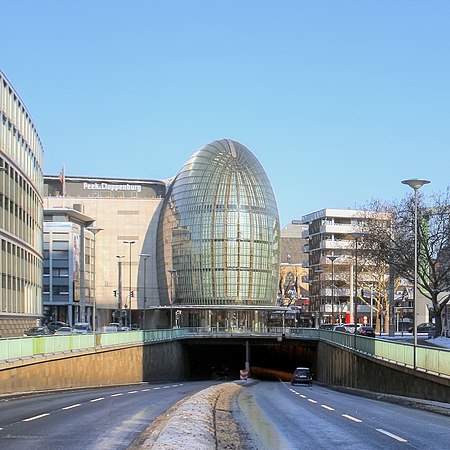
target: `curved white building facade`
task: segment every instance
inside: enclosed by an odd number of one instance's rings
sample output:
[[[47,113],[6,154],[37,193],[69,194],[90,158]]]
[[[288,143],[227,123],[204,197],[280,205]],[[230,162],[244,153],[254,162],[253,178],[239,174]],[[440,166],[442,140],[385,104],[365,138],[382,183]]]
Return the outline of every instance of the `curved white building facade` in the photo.
[[[0,334],[7,336],[22,335],[24,329],[35,324],[42,314],[42,231],[43,209],[42,195],[43,189],[43,147],[35,126],[23,102],[4,74],[0,70]]]

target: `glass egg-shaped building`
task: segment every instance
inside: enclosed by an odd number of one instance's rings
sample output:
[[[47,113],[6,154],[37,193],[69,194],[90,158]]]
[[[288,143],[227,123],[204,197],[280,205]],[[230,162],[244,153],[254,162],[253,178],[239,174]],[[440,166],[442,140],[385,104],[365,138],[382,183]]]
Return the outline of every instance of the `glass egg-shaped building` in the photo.
[[[167,289],[161,289],[161,305],[217,307],[261,307],[276,305],[279,265],[279,241],[280,229],[277,205],[269,179],[257,158],[243,145],[235,141],[224,139],[208,144],[192,155],[183,166],[171,183],[162,205],[158,225],[157,254],[158,285]]]

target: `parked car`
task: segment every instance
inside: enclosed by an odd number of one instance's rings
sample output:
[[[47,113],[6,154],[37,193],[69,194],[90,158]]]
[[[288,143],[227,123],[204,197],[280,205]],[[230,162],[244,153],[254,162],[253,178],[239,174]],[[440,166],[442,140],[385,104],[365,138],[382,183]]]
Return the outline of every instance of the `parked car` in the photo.
[[[90,324],[86,322],[77,322],[79,323],[75,323],[73,327],[73,330],[75,333],[84,334],[88,333],[92,331]]]
[[[114,332],[118,332],[119,330],[117,326],[113,325],[107,325],[109,326],[105,326],[102,328],[102,332],[105,333]]]
[[[428,323],[421,323],[418,325],[417,326],[417,333],[427,333],[435,330],[435,325],[432,323],[426,322]],[[412,333],[413,331],[413,327],[411,327],[407,330]]]
[[[74,334],[74,332],[72,328],[68,326],[61,326],[52,334],[57,335],[70,335]]]
[[[51,334],[49,330],[46,326],[36,326],[28,329],[24,332],[24,336],[40,336],[49,335]]]
[[[292,385],[297,384],[305,384],[312,385],[312,375],[309,368],[303,367],[297,367],[294,372],[292,376],[291,383]]]
[[[373,327],[369,326],[364,326],[357,328],[357,334],[368,337],[375,337],[375,331]]]
[[[333,330],[333,324],[329,323],[324,323],[319,326],[320,329],[329,330]]]
[[[333,327],[333,331],[337,331],[342,332],[349,333],[349,332],[345,326],[343,325],[336,325]]]
[[[61,321],[54,321],[46,324],[47,327],[51,333],[53,333],[58,329],[61,327],[67,327],[70,325],[66,323]]]

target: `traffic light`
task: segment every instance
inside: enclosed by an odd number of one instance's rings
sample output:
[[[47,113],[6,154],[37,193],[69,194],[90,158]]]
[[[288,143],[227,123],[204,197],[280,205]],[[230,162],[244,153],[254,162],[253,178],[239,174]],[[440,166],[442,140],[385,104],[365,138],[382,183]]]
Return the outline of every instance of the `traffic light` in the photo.
[[[130,293],[130,297],[134,297],[134,291],[131,290]]]
[[[117,297],[117,290],[113,290],[114,297]]]

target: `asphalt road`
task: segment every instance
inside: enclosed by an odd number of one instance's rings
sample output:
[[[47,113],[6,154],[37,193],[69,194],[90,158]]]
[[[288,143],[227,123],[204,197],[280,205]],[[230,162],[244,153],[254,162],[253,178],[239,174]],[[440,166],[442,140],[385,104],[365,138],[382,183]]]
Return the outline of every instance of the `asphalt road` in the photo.
[[[259,382],[242,390],[237,399],[240,411],[240,420],[254,440],[252,448],[260,450],[319,449],[403,449],[408,448],[441,450],[449,447],[450,437],[450,417],[429,412],[333,391],[317,385],[310,386],[292,385],[285,382]]]
[[[191,382],[187,383],[147,384],[50,393],[8,399],[4,398],[0,401],[0,449],[21,450],[43,448],[50,450],[62,449],[67,450],[92,449],[99,450],[126,449],[137,436],[155,419],[176,402],[210,386],[212,382]]]

